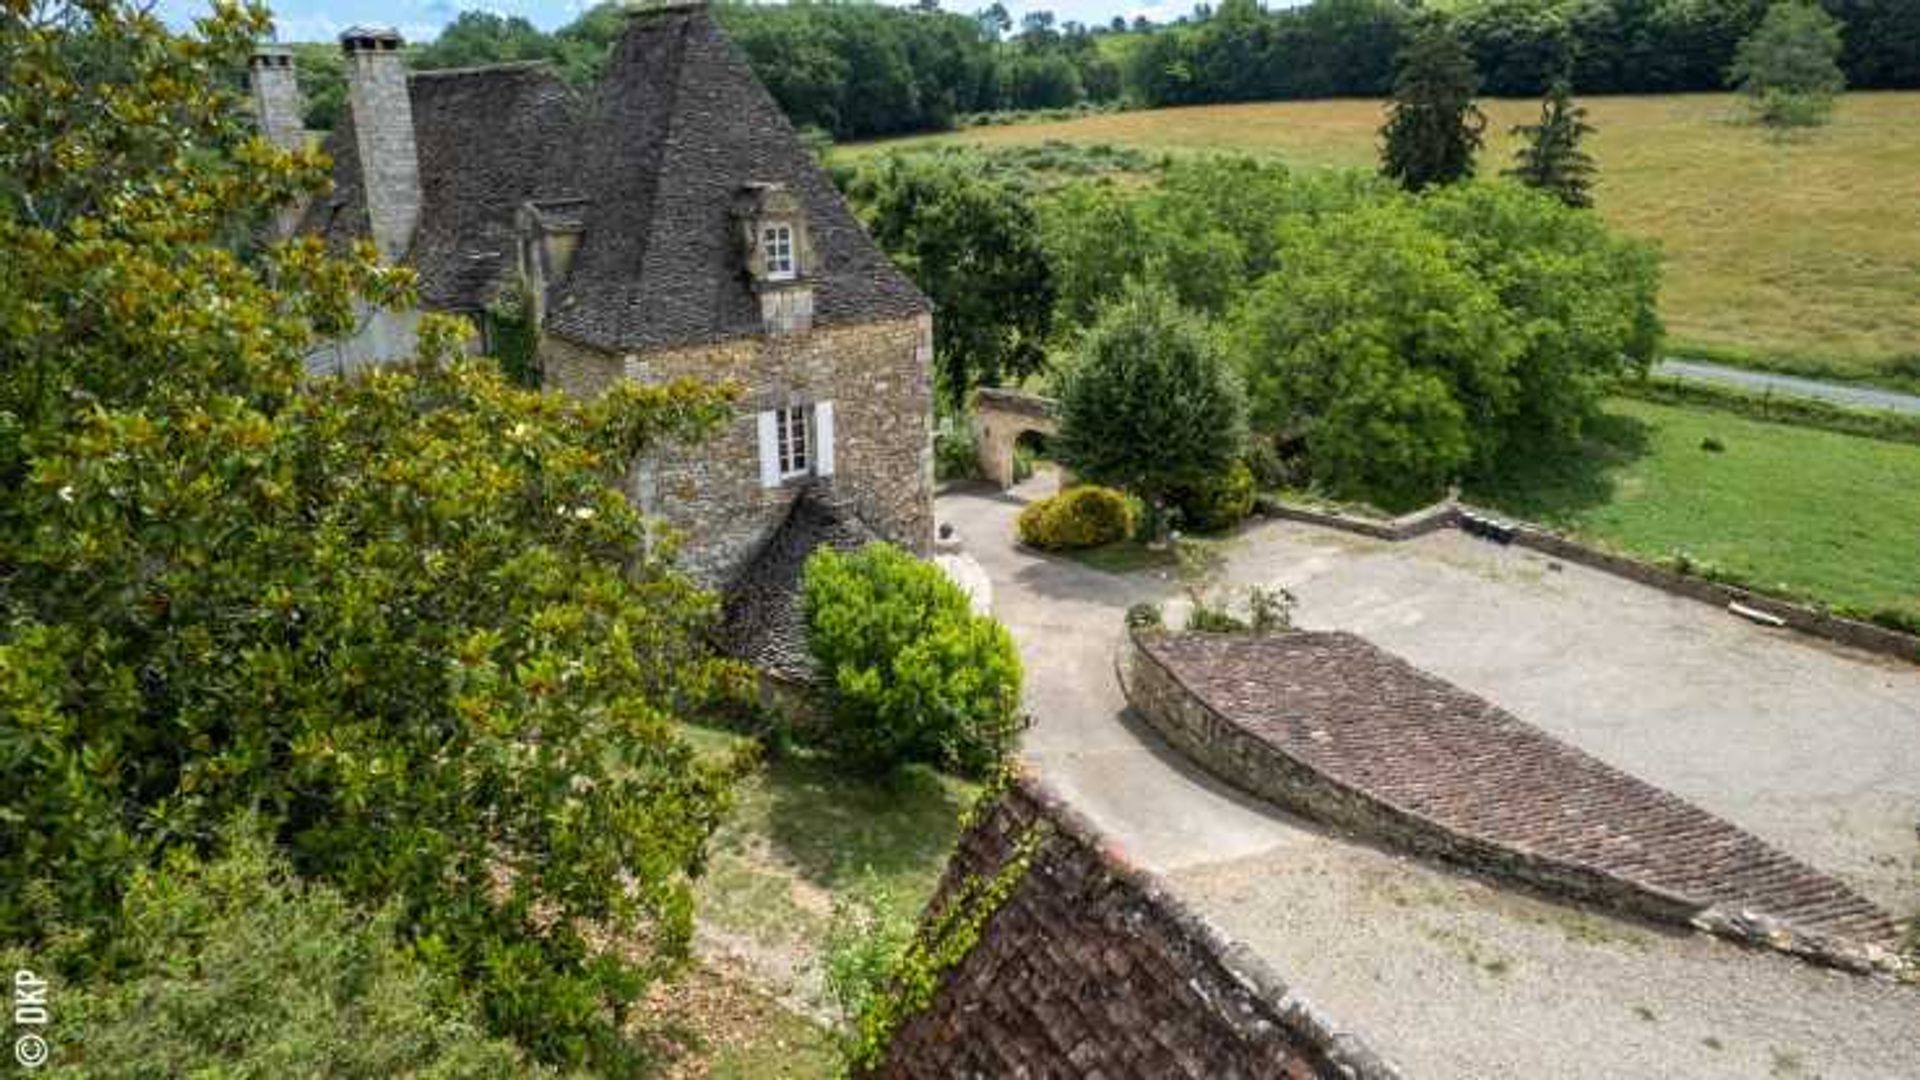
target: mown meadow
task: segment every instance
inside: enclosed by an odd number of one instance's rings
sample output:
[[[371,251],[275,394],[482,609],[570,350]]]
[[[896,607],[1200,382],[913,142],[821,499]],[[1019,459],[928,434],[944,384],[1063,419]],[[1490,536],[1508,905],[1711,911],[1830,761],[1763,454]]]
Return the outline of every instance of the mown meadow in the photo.
[[[1674,351],[1810,373],[1920,387],[1920,140],[1911,123],[1920,112],[1920,92],[1846,94],[1828,127],[1784,139],[1742,122],[1737,101],[1726,93],[1582,98],[1598,131],[1589,145],[1599,161],[1598,208],[1611,224],[1659,243],[1666,259],[1662,306]],[[1071,120],[982,126],[933,136],[841,146],[835,158],[851,161],[882,150],[938,144],[1009,147],[1059,142],[1181,154],[1225,151],[1271,156],[1298,167],[1373,167],[1382,112],[1379,101],[1349,99],[1210,106],[1097,114]],[[1490,120],[1482,172],[1506,166],[1515,143],[1508,129],[1537,117],[1536,101],[1500,98],[1481,103]]]
[[[1719,409],[1616,397],[1608,400],[1578,454],[1545,460],[1481,484],[1467,495],[1523,518],[1565,529],[1604,546],[1649,559],[1662,560],[1778,594],[1814,600],[1855,616],[1920,627],[1920,500],[1907,496],[1920,488],[1920,445],[1759,420]]]

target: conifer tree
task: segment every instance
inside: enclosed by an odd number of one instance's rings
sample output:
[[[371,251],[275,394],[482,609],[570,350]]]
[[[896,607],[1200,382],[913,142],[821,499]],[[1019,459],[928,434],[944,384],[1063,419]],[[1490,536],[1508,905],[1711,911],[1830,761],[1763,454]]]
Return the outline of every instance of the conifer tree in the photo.
[[[1438,14],[1424,17],[1400,55],[1388,122],[1383,127],[1382,172],[1412,192],[1472,177],[1475,154],[1482,146],[1486,118],[1472,101],[1481,81],[1471,56],[1449,20]]]
[[[1591,187],[1597,166],[1581,145],[1584,138],[1596,130],[1586,119],[1586,109],[1573,103],[1568,82],[1561,78],[1553,84],[1543,104],[1539,124],[1515,126],[1511,132],[1523,140],[1515,155],[1517,164],[1504,174],[1531,187],[1550,193],[1572,208],[1592,207]]]

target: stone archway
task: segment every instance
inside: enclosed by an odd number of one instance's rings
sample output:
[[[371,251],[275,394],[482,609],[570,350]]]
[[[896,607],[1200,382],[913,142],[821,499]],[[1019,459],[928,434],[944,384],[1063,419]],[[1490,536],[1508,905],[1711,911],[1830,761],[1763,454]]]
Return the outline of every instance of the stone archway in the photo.
[[[1002,488],[1013,485],[1016,442],[1023,434],[1032,433],[1049,436],[1059,433],[1055,399],[1017,391],[995,388],[981,388],[975,392],[973,399],[973,430],[980,474]]]

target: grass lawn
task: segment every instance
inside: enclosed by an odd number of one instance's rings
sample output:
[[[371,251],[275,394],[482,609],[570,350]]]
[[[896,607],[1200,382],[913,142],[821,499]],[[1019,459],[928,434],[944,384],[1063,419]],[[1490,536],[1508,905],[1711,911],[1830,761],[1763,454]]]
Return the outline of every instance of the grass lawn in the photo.
[[[1781,142],[1737,120],[1737,103],[1727,94],[1583,98],[1599,131],[1590,144],[1600,163],[1599,211],[1625,230],[1661,242],[1668,267],[1662,307],[1678,351],[1697,344],[1722,357],[1818,374],[1875,378],[1897,385],[1920,385],[1920,146],[1920,92],[1846,94],[1830,126]],[[980,127],[941,135],[839,148],[837,154],[856,156],[890,146],[937,143],[1008,145],[1057,140],[1178,152],[1229,151],[1269,154],[1302,166],[1374,167],[1381,105],[1368,99],[1212,106],[1105,114],[1067,121]],[[1483,170],[1492,173],[1512,160],[1511,126],[1536,119],[1538,102],[1501,99],[1481,103],[1491,119]]]
[[[770,999],[769,994],[814,1015],[830,1014],[819,967],[837,901],[881,899],[901,916],[916,918],[936,886],[960,830],[960,819],[980,791],[976,785],[917,767],[882,780],[850,776],[819,757],[796,755],[772,760],[740,786],[734,812],[710,845],[709,865],[695,887],[703,959],[727,970],[724,978],[704,969],[670,991],[698,1004],[704,993],[716,1001],[711,1009],[693,1011],[708,1033],[691,1042],[704,1075],[748,1078],[835,1075],[840,1057],[828,1027]],[[703,752],[725,753],[737,737],[712,729],[688,728],[688,736]]]
[[[1890,610],[1920,620],[1920,446],[1758,421],[1716,410],[1612,398],[1583,455],[1519,472],[1468,493],[1469,497],[1520,517],[1561,527],[1606,545],[1645,557],[1669,557],[1680,551],[1761,588],[1814,599],[1860,615]],[[1720,453],[1702,449],[1710,437],[1725,447]]]

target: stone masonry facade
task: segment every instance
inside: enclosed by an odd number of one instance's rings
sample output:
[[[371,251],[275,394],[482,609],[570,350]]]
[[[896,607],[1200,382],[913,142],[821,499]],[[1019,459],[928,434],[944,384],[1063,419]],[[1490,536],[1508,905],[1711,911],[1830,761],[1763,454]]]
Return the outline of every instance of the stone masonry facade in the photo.
[[[991,879],[1008,864],[1031,829],[1040,835],[1027,871],[988,918],[968,955],[942,975],[930,1007],[904,1021],[874,1076],[934,1080],[998,1077],[1178,1080],[1389,1078],[1399,1074],[1358,1039],[1336,1028],[1257,959],[1188,910],[1151,875],[1126,865],[1090,824],[1033,781],[1022,779],[978,813],[959,844],[930,912],[939,912],[973,881]]]
[[[636,464],[629,491],[643,511],[659,517],[683,536],[681,564],[702,581],[719,584],[731,581],[781,524],[804,484],[825,486],[835,501],[851,507],[879,536],[921,556],[931,551],[933,529],[931,319],[924,315],[784,334],[736,338],[713,344],[617,356],[548,334],[539,351],[547,385],[579,395],[599,394],[624,377],[651,383],[685,377],[737,383],[744,388],[734,420],[698,446],[669,448]],[[831,477],[803,478],[763,488],[755,419],[762,409],[833,402],[835,466]]]

